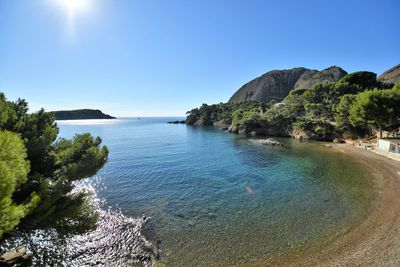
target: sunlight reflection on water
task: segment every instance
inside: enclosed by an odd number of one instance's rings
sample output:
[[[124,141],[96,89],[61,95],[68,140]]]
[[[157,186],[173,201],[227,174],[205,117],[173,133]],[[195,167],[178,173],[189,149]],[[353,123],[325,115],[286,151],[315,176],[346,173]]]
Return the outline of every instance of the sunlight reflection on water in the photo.
[[[1,244],[0,250],[8,250],[26,243],[28,249],[34,254],[32,265],[35,266],[151,266],[152,246],[141,234],[141,230],[146,221],[144,218],[131,218],[124,215],[116,209],[110,210],[105,210],[100,208],[101,201],[97,196],[92,184],[94,182],[98,184],[100,183],[99,179],[94,179],[77,183],[74,192],[87,191],[92,193],[92,200],[94,205],[98,208],[99,218],[95,228],[83,234],[78,234],[60,233],[56,229],[52,228],[31,230],[27,229],[14,231],[13,236]]]

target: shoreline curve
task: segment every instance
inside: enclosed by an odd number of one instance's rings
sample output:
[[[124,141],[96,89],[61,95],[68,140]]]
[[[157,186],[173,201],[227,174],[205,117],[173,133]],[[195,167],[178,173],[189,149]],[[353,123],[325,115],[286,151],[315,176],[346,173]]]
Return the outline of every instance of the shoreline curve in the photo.
[[[378,154],[362,149],[357,148],[349,144],[334,144],[332,147],[334,151],[344,153],[354,158],[371,171],[375,183],[377,188],[377,195],[370,210],[363,220],[350,229],[344,234],[330,241],[324,246],[317,248],[307,249],[303,252],[286,254],[280,256],[272,262],[266,262],[253,265],[256,266],[400,266],[400,163],[396,161]]]

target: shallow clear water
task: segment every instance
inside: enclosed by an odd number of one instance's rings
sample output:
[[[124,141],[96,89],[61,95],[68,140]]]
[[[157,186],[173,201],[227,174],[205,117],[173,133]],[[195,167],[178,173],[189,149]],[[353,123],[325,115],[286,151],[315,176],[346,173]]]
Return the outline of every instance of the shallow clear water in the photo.
[[[141,226],[140,220],[142,216],[150,217],[141,232],[156,249],[155,258],[172,266],[189,266],[228,265],[261,261],[294,247],[301,246],[321,236],[340,231],[350,226],[365,210],[372,198],[372,183],[368,174],[352,159],[344,155],[330,151],[319,144],[302,143],[283,138],[284,147],[270,147],[253,143],[247,138],[212,129],[165,123],[176,118],[134,118],[113,121],[60,123],[60,135],[69,138],[76,133],[88,132],[101,137],[110,150],[109,161],[96,177],[89,180],[102,204],[102,210],[112,209],[115,217],[124,216],[120,221],[133,220],[131,227],[124,225],[114,237],[114,242],[124,247],[124,255],[120,255],[123,265],[130,248],[137,251],[139,246],[146,246],[146,239],[122,238],[124,230]],[[100,226],[100,232],[92,234],[92,241],[96,235],[108,236],[112,229],[102,231]],[[93,242],[91,249],[96,252],[96,245],[106,245]],[[139,235],[134,230],[131,235]],[[133,264],[126,260],[125,265]],[[98,263],[108,265],[107,261]],[[119,257],[117,252],[114,259]],[[75,263],[79,265],[79,258]]]

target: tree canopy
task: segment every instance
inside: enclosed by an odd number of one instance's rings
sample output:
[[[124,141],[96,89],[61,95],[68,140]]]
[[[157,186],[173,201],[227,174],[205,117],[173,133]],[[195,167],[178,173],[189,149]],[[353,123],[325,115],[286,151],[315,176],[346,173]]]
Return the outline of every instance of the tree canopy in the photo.
[[[389,129],[393,126],[398,126],[400,117],[400,94],[393,90],[381,90],[375,89],[366,91],[357,95],[354,102],[351,106],[349,119],[353,126],[362,125],[370,125],[379,129],[379,134],[382,138],[382,129]]]
[[[0,199],[1,203],[0,230],[0,236],[6,232],[12,230],[24,217],[29,216],[29,223],[42,224],[46,222],[57,222],[68,216],[75,216],[84,210],[79,207],[87,207],[86,194],[71,194],[74,181],[94,175],[106,163],[108,156],[108,148],[101,145],[102,139],[93,137],[89,134],[76,135],[72,140],[62,139],[56,140],[59,130],[54,120],[54,116],[42,109],[33,113],[28,113],[28,104],[25,100],[19,99],[14,102],[8,101],[3,93],[0,93]]]
[[[24,217],[36,207],[39,201],[39,198],[36,192],[32,192],[31,197],[20,204],[14,202],[13,197],[13,193],[20,188],[22,184],[26,182],[28,178],[27,176],[29,171],[29,161],[26,160],[26,150],[23,143],[18,134],[7,131],[1,131],[0,134],[0,237],[5,233],[13,229],[20,221]]]

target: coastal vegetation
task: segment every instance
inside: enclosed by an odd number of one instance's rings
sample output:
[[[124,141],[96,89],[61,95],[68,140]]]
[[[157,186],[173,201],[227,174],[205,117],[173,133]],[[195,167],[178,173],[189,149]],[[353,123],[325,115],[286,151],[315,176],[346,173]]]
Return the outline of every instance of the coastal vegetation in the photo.
[[[75,135],[72,140],[57,138],[59,130],[54,120],[54,115],[43,110],[28,114],[28,104],[25,100],[19,99],[14,102],[7,100],[4,94],[0,92],[0,238],[21,223],[27,225],[39,227],[51,224],[53,227],[73,225],[75,230],[85,229],[79,225],[89,225],[96,221],[96,214],[88,202],[87,193],[83,192],[72,193],[74,186],[73,182],[93,175],[104,165],[108,157],[108,148],[102,145],[99,137],[95,138],[88,134]]]
[[[307,89],[294,89],[280,102],[273,100],[267,103],[252,101],[229,102],[211,105],[204,104],[200,107],[187,112],[186,124],[195,125],[211,125],[220,126],[233,132],[273,135],[289,136],[299,132],[303,133],[308,138],[319,140],[332,140],[338,137],[347,137],[354,138],[372,135],[377,132],[381,137],[383,129],[389,131],[400,127],[400,88],[399,81],[396,85],[380,82],[375,73],[364,71],[348,74],[336,82],[327,82],[316,84]]]

